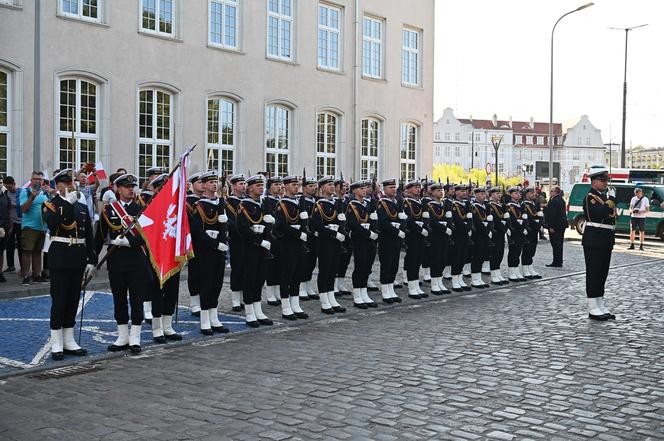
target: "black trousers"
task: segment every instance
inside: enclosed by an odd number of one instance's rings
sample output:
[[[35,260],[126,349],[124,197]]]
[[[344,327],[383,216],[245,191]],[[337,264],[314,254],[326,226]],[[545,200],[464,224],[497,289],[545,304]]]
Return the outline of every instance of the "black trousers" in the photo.
[[[244,246],[243,259],[243,267],[252,270],[243,272],[243,282],[242,286],[243,296],[243,300],[246,305],[261,301],[262,288],[265,282],[265,276],[268,262],[272,263],[277,259],[265,260],[265,252],[263,248],[253,244],[249,244]]]
[[[562,229],[556,229],[554,233],[550,233],[549,239],[552,247],[553,259],[553,265],[563,265],[563,245],[564,241],[565,229],[561,228]]]
[[[280,243],[279,248],[281,253],[281,257],[278,262],[279,274],[280,297],[284,299],[291,297],[295,297],[299,295],[300,276],[299,271],[304,262],[305,256],[303,253],[302,240],[285,237],[279,240]]]
[[[342,246],[338,260],[338,264],[336,272],[336,277],[345,278],[347,270],[349,266],[353,252],[352,247],[352,240],[349,244],[349,238],[343,243],[347,246]]]
[[[394,283],[399,266],[401,239],[397,238],[380,236],[378,243],[378,256],[380,264],[380,284],[387,284]]]
[[[447,241],[441,234],[433,233],[430,237],[431,247],[425,247],[425,254],[427,254],[427,248],[430,259],[430,273],[432,278],[441,277],[444,269],[445,256],[447,252]]]
[[[375,245],[373,240],[361,238],[358,239],[352,238],[353,245],[354,267],[352,274],[352,280],[353,288],[367,288],[367,284],[373,262],[372,258],[375,257]]]
[[[275,286],[280,284],[279,267],[279,261],[281,257],[281,251],[279,248],[279,244],[280,240],[279,239],[271,241],[271,247],[270,251],[274,257],[274,259],[266,260],[264,262],[266,274],[265,276],[265,280],[268,286]],[[245,266],[245,268],[250,268],[252,267]]]
[[[586,293],[588,298],[592,298],[603,297],[605,292],[605,285],[609,270],[612,252],[612,248],[592,248],[584,246],[584,253],[586,272]]]
[[[231,291],[242,291],[243,277],[243,243],[242,238],[237,236],[238,235],[232,232],[229,236],[230,266],[231,264],[230,285]]]
[[[513,243],[508,246],[508,267],[518,267],[521,260],[521,256],[524,248],[523,240],[514,240]]]
[[[317,246],[317,239],[311,231],[308,238],[307,245],[309,252],[305,256],[302,263],[301,267],[300,278],[300,282],[307,282],[312,280],[313,273],[316,266],[318,255]]]
[[[424,240],[423,236],[417,236],[413,234],[409,234],[406,238],[407,249],[405,254],[404,263],[404,267],[406,271],[408,281],[419,280],[419,270],[421,266],[424,252]]]
[[[131,305],[131,319],[132,325],[140,325],[144,319],[143,310],[143,302],[146,297],[147,285],[146,277],[147,271],[143,268],[129,271],[114,271],[109,269],[109,278],[114,304],[114,317],[118,325],[124,325],[129,323],[129,305]],[[129,304],[127,296],[129,296]]]
[[[51,300],[52,299],[50,318],[50,328],[54,330],[65,328],[73,328],[75,324],[75,320],[80,296],[84,269],[50,269]]]
[[[495,233],[492,239],[494,246],[490,251],[490,268],[493,272],[493,270],[499,270],[501,266],[504,257],[505,243],[505,233]]]
[[[523,250],[521,260],[522,265],[532,265],[534,256],[535,256],[538,243],[539,239],[539,229],[529,232],[527,239],[528,239],[528,243],[523,245]]]
[[[431,267],[432,253],[431,246],[425,246],[423,249],[421,266],[423,267],[421,268],[429,268]]]
[[[453,235],[454,241],[454,245],[452,248],[451,258],[452,256],[451,265],[451,271],[452,275],[459,275],[462,273],[463,267],[466,262],[467,253],[469,255],[468,248],[468,237],[466,232],[463,232]]]
[[[21,224],[14,223],[11,233],[6,240],[6,259],[8,267],[15,267],[15,256],[14,258],[15,251],[18,251],[19,263],[21,258],[22,253],[21,240]]]
[[[160,317],[164,315],[170,316],[174,315],[175,309],[178,301],[180,280],[180,271],[167,280],[163,287],[159,289],[159,285],[157,281],[157,291],[152,298],[152,313],[154,317]]]
[[[337,240],[333,238],[319,238],[318,243],[318,264],[319,270],[317,282],[319,293],[333,292],[335,279],[342,253],[342,244]]]
[[[488,237],[484,237],[480,238],[474,236],[474,240],[472,249],[471,266],[471,273],[481,273],[482,265],[484,261],[488,259],[489,253],[489,241]]]
[[[200,262],[200,275],[200,295],[201,309],[206,310],[216,308],[218,304],[218,299],[222,289],[225,271],[225,266],[226,260],[225,253],[215,250],[208,252],[199,254]]]
[[[198,296],[200,293],[200,274],[198,262],[198,259],[195,257],[188,261],[188,276],[187,283],[190,296]]]

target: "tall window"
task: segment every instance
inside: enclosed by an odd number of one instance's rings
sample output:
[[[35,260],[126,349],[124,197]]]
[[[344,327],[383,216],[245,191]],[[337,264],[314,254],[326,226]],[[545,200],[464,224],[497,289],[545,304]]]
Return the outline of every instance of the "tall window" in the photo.
[[[209,43],[213,45],[217,45],[222,47],[234,49],[238,49],[238,22],[239,0],[211,0],[209,6]]]
[[[292,0],[268,0],[268,29],[267,38],[268,56],[288,60],[292,60],[292,31],[293,21]]]
[[[336,176],[336,162],[338,119],[337,116],[331,113],[326,112],[317,114],[317,141],[316,168],[318,176]]]
[[[10,129],[9,112],[9,108],[10,108],[8,99],[10,91],[9,81],[10,77],[8,73],[5,71],[0,70],[0,174],[4,176],[8,175],[8,149]]]
[[[404,28],[402,32],[402,83],[410,85],[419,85],[420,43],[420,35],[418,31]]]
[[[171,151],[173,143],[172,118],[172,95],[165,91],[154,89],[144,89],[139,91],[139,109],[138,130],[139,134],[138,145],[138,167],[139,177],[142,183],[147,177],[145,172],[152,167],[161,167],[169,169],[171,162]]]
[[[411,123],[401,124],[401,138],[400,147],[401,169],[401,177],[406,181],[415,179],[416,159],[417,133],[417,127]]]
[[[371,118],[361,120],[361,179],[368,179],[374,176],[378,177],[379,148],[380,136],[380,123],[378,120]]]
[[[290,141],[290,110],[282,106],[270,105],[266,107],[265,119],[266,135],[265,141],[266,155],[266,170],[269,174],[282,176],[288,174],[288,160]]]
[[[145,31],[172,36],[174,34],[173,30],[174,6],[174,0],[141,0],[142,12],[142,22],[141,26],[143,31]]]
[[[97,158],[97,146],[99,141],[98,118],[98,85],[81,79],[65,79],[59,82],[59,101],[58,143],[59,159],[58,168],[71,168],[78,169],[86,163],[95,163]]]
[[[318,19],[318,66],[326,69],[339,70],[340,24],[341,9],[334,7],[320,4],[318,10],[319,10]]]
[[[102,0],[60,0],[60,5],[61,13],[66,16],[69,16],[86,20],[98,21],[100,18],[100,4]]]
[[[375,78],[382,78],[382,47],[383,21],[381,20],[365,16],[363,19],[363,63],[362,72],[364,76]]]
[[[234,154],[236,142],[235,129],[235,122],[236,106],[234,102],[227,99],[219,98],[210,98],[207,107],[208,112],[207,129],[207,170],[215,170],[225,174],[230,174],[234,172]]]

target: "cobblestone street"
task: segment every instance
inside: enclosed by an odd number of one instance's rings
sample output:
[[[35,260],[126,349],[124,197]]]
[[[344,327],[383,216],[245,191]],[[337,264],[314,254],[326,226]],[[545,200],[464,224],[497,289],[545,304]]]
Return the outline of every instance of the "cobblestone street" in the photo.
[[[315,312],[310,320],[208,339],[199,339],[186,345],[156,348],[136,357],[88,360],[69,376],[56,377],[57,369],[4,378],[0,387],[0,438],[8,440],[148,440],[194,439],[211,440],[414,440],[423,439],[578,440],[664,439],[664,291],[664,267],[661,252],[628,253],[618,244],[607,286],[607,304],[618,317],[614,322],[592,322],[587,319],[584,290],[583,260],[579,243],[566,244],[566,269],[542,271],[546,279],[497,289],[477,290],[458,296],[430,297],[425,301],[405,301],[402,305],[324,317]],[[538,270],[550,259],[550,247],[543,241],[536,261]],[[317,310],[317,301],[303,304],[308,312]],[[268,314],[277,317],[277,309],[270,308]]]

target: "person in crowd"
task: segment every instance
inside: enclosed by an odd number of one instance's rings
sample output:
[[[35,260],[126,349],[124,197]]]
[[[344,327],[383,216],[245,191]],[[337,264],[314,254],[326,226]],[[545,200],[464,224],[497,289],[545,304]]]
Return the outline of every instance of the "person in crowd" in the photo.
[[[565,202],[562,196],[562,189],[558,186],[554,186],[550,192],[551,198],[544,209],[545,220],[544,220],[545,226],[549,233],[549,239],[551,244],[553,255],[552,263],[545,265],[548,267],[563,267],[563,247],[565,231],[569,226],[566,214]]]
[[[630,201],[629,210],[631,218],[630,219],[630,251],[635,249],[634,243],[636,234],[638,230],[640,242],[639,250],[644,251],[645,229],[645,220],[650,209],[649,199],[643,194],[642,188],[638,187],[634,191],[634,195]]]

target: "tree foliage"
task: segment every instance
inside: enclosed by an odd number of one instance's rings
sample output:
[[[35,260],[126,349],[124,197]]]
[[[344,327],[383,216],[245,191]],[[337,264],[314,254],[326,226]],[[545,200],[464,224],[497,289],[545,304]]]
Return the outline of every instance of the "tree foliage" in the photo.
[[[469,171],[464,170],[460,165],[448,164],[434,164],[432,180],[439,181],[444,184],[448,182],[453,184],[473,182],[474,184],[485,185],[487,177],[485,170],[477,168]],[[499,174],[499,181],[497,185],[507,187],[521,183],[521,178],[517,176],[513,177],[507,177]],[[495,173],[491,173],[491,177],[492,185],[495,178]]]

